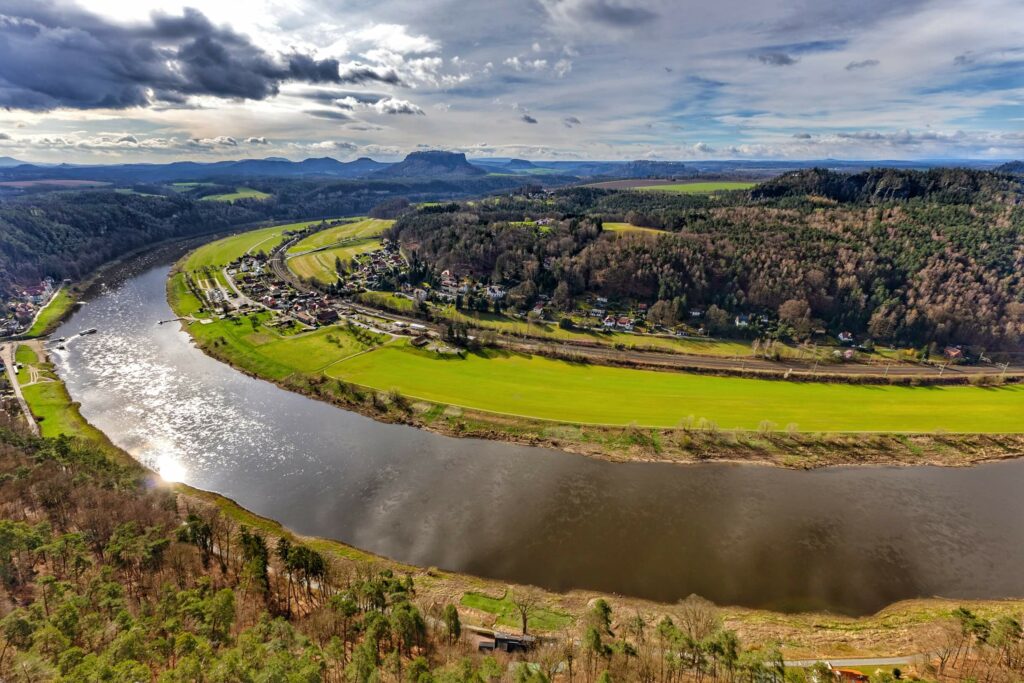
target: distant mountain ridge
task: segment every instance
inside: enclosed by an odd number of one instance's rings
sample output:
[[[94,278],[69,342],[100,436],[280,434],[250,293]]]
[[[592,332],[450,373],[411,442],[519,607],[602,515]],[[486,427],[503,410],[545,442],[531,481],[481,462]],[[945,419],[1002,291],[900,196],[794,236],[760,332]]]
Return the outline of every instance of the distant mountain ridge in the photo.
[[[26,163],[8,156],[2,156],[0,159],[0,168],[5,167],[12,167],[21,165]]]
[[[202,180],[224,177],[245,178],[274,177],[330,176],[340,178],[358,178],[365,177],[390,165],[364,157],[348,162],[342,162],[329,157],[307,159],[297,162],[276,158],[213,162],[182,161],[165,164],[129,164],[78,166],[63,165],[52,167],[29,164],[0,168],[0,177],[12,180],[24,180],[44,178],[72,180],[95,180],[125,183],[161,183],[182,180]]]

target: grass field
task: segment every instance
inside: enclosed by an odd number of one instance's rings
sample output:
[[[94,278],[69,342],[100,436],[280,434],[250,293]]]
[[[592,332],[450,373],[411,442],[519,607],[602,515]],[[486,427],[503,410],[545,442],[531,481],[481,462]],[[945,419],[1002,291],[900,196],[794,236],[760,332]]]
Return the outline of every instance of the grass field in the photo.
[[[354,219],[347,223],[320,231],[300,241],[288,249],[288,255],[313,250],[356,238],[376,238],[391,226],[395,221],[380,219]]]
[[[205,196],[200,199],[204,201],[232,202],[237,200],[248,199],[253,199],[260,200],[269,198],[272,195],[252,188],[244,187],[238,187],[235,192]]]
[[[784,382],[651,371],[572,363],[544,358],[491,351],[461,359],[443,359],[401,344],[392,344],[331,366],[328,375],[384,391],[395,389],[410,397],[498,413],[578,423],[672,427],[690,418],[712,420],[719,428],[757,430],[766,419],[778,430],[794,424],[800,431],[957,432],[1024,432],[1024,386],[989,389],[963,386],[917,387]]]
[[[658,235],[663,234],[667,234],[663,230],[652,228],[637,226],[628,223],[620,222],[603,222],[603,228],[608,231],[619,233],[638,232]]]
[[[189,331],[199,342],[217,345],[220,351],[241,366],[269,379],[280,380],[297,373],[315,374],[332,363],[370,348],[339,326],[324,327],[312,332],[282,335],[275,329],[266,325],[272,314],[266,311],[232,319],[219,319],[209,324],[193,324]],[[169,297],[174,310],[188,315],[198,310],[200,304],[184,285],[180,272],[173,277],[169,290]]]
[[[315,279],[324,283],[334,283],[337,279],[336,263],[339,258],[344,267],[357,255],[379,249],[382,245],[378,236],[393,224],[392,220],[372,219],[365,219],[317,232],[289,248],[288,254],[296,254],[307,253],[289,258],[288,266],[298,277]]]
[[[714,182],[677,183],[671,184],[643,186],[635,189],[642,191],[669,192],[689,194],[705,194],[722,191],[737,190],[745,190],[754,187],[757,183],[733,181],[718,181]]]
[[[42,335],[74,305],[75,301],[68,288],[62,287],[42,311],[26,334],[29,337],[36,337]]]
[[[15,362],[22,365],[22,369],[17,372],[17,380],[19,384],[23,384],[28,381],[29,373],[29,366],[37,363],[37,356],[34,350],[26,345],[18,345],[15,351]]]
[[[479,592],[470,591],[464,594],[460,602],[464,606],[494,615],[496,619],[496,625],[518,630],[521,626],[520,615],[512,600],[512,596],[506,592],[501,598],[492,597]],[[528,618],[528,625],[531,630],[557,631],[570,625],[573,620],[570,615],[548,609],[540,608],[531,612]]]
[[[269,227],[242,233],[223,238],[201,246],[189,255],[183,266],[186,271],[193,272],[209,266],[221,267],[235,260],[250,251],[254,252],[263,251],[268,253],[285,240],[284,232],[301,230],[309,226],[319,224],[321,220],[314,220]]]
[[[77,411],[63,383],[57,380],[52,364],[41,361],[33,349],[25,345],[20,345],[16,351],[16,360],[26,365],[25,370],[17,376],[24,398],[37,421],[42,435],[46,437],[58,436],[63,434],[91,439],[106,444],[106,437],[98,430],[87,423]],[[39,376],[52,381],[41,381],[26,385],[29,376],[28,365],[35,366]]]

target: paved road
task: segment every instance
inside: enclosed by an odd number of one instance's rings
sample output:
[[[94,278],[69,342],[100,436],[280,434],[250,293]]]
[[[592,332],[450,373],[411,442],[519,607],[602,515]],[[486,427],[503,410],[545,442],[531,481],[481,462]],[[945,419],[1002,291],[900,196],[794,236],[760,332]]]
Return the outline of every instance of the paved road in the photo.
[[[0,346],[0,358],[4,362],[9,381],[13,389],[16,398],[30,430],[34,434],[39,435],[39,428],[24,398],[16,376],[14,354],[15,356],[15,344],[4,344]]]

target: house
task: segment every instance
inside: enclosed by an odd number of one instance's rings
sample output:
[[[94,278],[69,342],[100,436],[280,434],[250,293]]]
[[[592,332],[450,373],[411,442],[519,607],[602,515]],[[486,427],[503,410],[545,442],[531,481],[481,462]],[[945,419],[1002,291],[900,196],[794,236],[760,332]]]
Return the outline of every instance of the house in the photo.
[[[608,315],[603,320],[603,326],[608,329],[614,328],[616,324],[616,320],[614,316]]]
[[[339,318],[338,312],[331,308],[320,308],[316,314],[316,319],[319,324],[329,324],[337,321]]]
[[[596,302],[598,306],[602,308],[607,307],[608,303],[608,299],[605,297],[597,297]]]
[[[309,326],[315,326],[316,322],[314,318],[311,314],[306,311],[301,311],[296,313],[294,317],[302,323]]]
[[[704,313],[704,311],[700,309],[690,309],[689,314],[692,319],[696,319],[702,317]]]
[[[589,316],[596,318],[603,318],[606,312],[605,309],[599,308],[592,308],[589,312]]]
[[[853,333],[847,331],[839,332],[838,340],[841,344],[848,345],[854,343],[854,337]]]
[[[869,676],[859,671],[853,669],[835,668],[832,671],[837,681],[840,681],[844,683],[866,683],[870,678]]]
[[[746,314],[740,314],[735,317],[734,322],[735,326],[739,328],[745,328],[749,327],[750,323],[750,316]]]
[[[509,653],[526,652],[533,648],[536,644],[536,637],[528,635],[515,635],[495,631],[492,638],[483,637],[479,642],[478,647],[479,651],[487,651],[500,650]]]

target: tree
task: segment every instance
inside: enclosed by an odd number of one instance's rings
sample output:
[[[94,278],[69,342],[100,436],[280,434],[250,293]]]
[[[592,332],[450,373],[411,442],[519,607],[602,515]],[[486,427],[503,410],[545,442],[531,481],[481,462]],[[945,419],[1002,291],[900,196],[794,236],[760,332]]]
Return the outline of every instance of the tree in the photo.
[[[459,614],[457,609],[453,604],[449,603],[444,607],[443,619],[449,646],[453,645],[461,636],[461,624]]]
[[[511,600],[520,617],[522,633],[524,635],[528,634],[528,622],[529,618],[535,611],[540,603],[540,597],[533,589],[527,588],[521,588],[515,590],[512,595]]]

